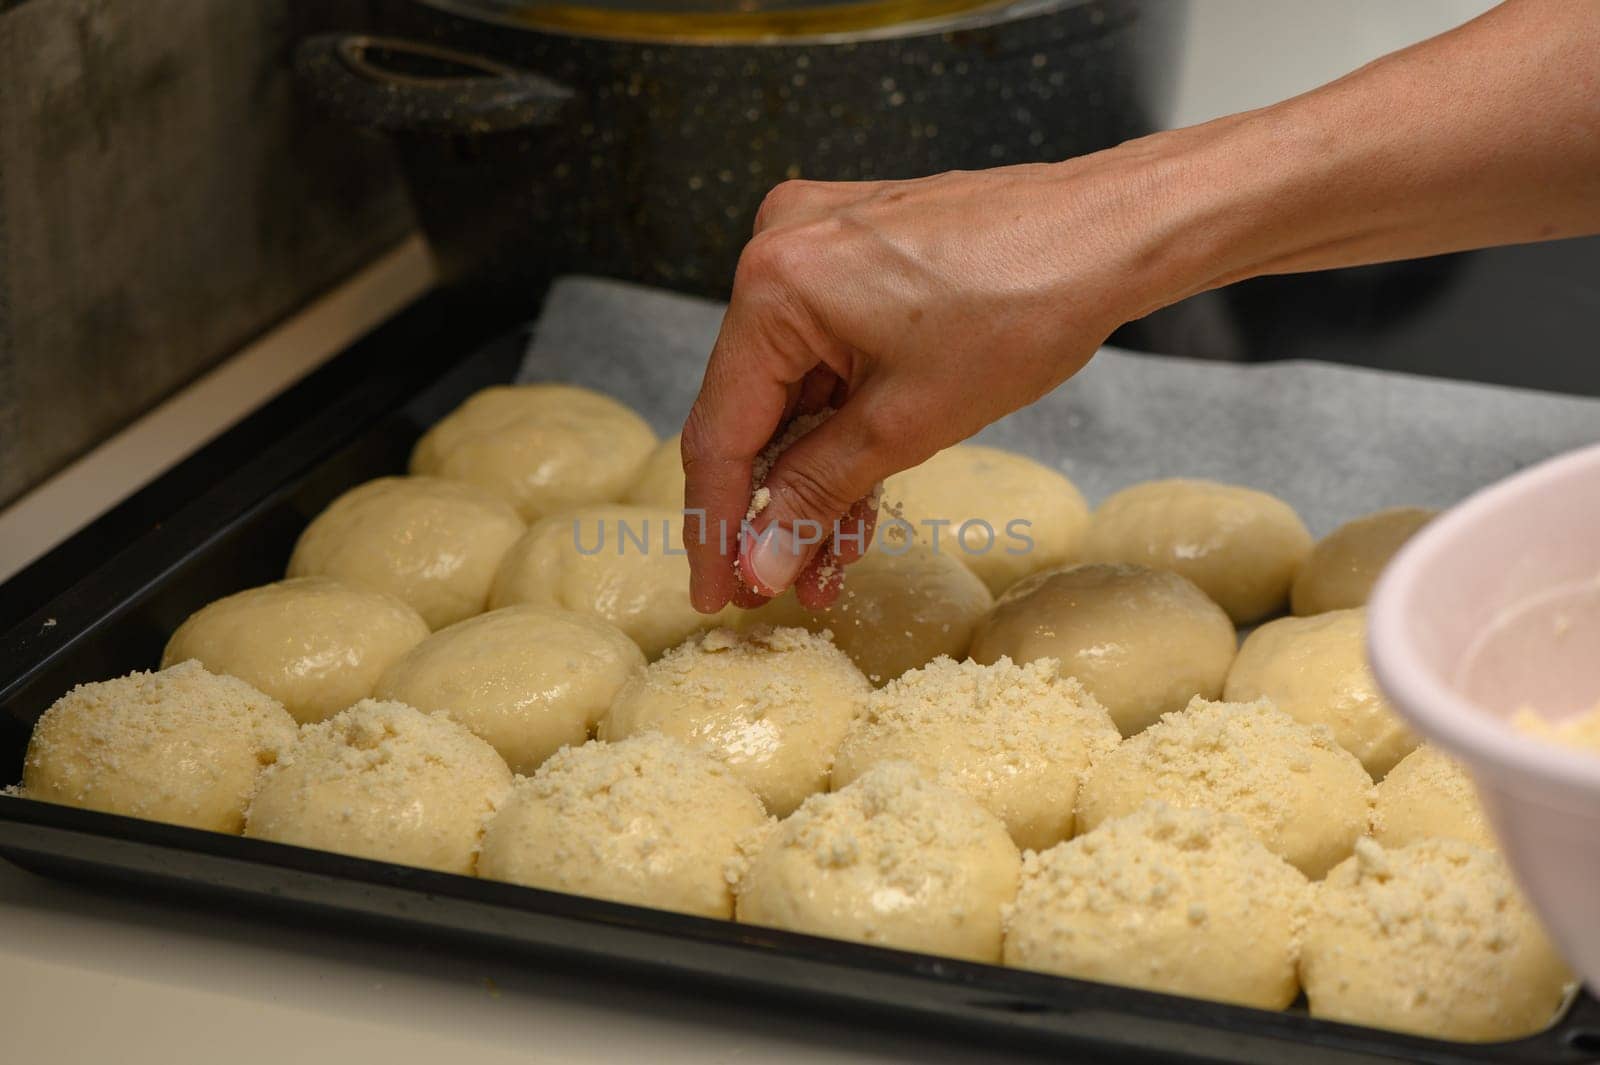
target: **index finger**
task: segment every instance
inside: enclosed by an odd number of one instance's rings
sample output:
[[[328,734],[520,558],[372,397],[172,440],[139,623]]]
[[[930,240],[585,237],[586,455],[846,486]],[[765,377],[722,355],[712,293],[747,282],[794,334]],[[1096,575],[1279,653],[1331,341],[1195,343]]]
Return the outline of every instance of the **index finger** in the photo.
[[[753,462],[778,428],[787,405],[791,386],[798,383],[815,358],[787,356],[772,342],[771,330],[736,291],[710,356],[700,391],[684,426],[681,449],[686,481],[684,543],[691,570],[691,602],[700,612],[713,613],[727,604],[738,587],[733,564],[739,553],[739,531],[750,504]]]

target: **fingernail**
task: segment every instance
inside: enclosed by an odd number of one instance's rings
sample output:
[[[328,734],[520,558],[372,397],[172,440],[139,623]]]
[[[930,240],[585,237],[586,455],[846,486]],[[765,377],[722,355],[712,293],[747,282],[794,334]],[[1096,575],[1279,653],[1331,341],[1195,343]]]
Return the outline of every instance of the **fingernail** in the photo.
[[[746,543],[743,553],[746,575],[756,589],[766,595],[777,595],[792,585],[802,568],[805,557],[792,532],[775,523]]]

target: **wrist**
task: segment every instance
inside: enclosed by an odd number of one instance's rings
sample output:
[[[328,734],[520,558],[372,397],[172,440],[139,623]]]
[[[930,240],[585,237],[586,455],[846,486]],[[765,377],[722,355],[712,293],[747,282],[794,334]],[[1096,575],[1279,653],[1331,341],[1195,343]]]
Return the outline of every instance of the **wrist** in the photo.
[[[1202,125],[1157,133],[1100,152],[1052,164],[1051,245],[1060,251],[1053,264],[1056,306],[1077,321],[1107,334],[1120,325],[1248,272],[1260,222],[1250,220],[1253,183],[1258,180],[1248,161],[1256,151],[1239,115]]]
[[[1307,154],[1276,107],[1164,132],[1111,149],[1123,153],[1138,173],[1137,186],[1149,191],[1134,223],[1139,233],[1131,293],[1137,304],[1129,318],[1138,317],[1192,295],[1268,271],[1273,262],[1293,253],[1302,241],[1318,239],[1302,214],[1295,191],[1284,186],[1285,175],[1306,172],[1303,156]]]

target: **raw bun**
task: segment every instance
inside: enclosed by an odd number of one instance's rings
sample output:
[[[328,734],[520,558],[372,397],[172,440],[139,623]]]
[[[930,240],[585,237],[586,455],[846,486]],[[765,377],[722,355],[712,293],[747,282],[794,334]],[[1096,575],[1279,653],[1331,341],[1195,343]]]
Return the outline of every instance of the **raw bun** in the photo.
[[[982,580],[948,553],[936,552],[927,546],[899,542],[874,545],[860,560],[846,568],[842,593],[831,606],[813,612],[800,604],[792,590],[749,613],[748,622],[803,627],[815,632],[831,631],[834,641],[874,684],[883,684],[942,655],[958,659],[966,656],[974,630],[994,602]]]
[[[326,721],[303,727],[296,742],[262,775],[246,818],[246,836],[356,856],[471,875],[484,824],[512,786],[512,773],[491,747],[444,714],[427,714],[399,703],[364,700]]]
[[[1188,580],[1172,572],[1127,565],[1090,564],[1067,567],[1026,577],[1007,591],[976,631],[971,650],[973,659],[987,664],[1006,656],[1019,663],[1050,657],[1059,660],[1062,674],[1076,677],[1110,714],[1123,736],[1139,732],[1165,713],[1182,710],[1193,697],[1219,698],[1237,646],[1236,631],[1225,613]]]
[[[211,603],[190,616],[171,636],[162,655],[162,668],[193,658],[212,671],[238,677],[282,703],[297,722],[318,722],[371,695],[381,672],[430,633],[426,622],[408,605],[384,593],[353,587],[326,577],[301,577],[242,591]]]
[[[1463,1041],[1498,1041],[1531,1035],[1552,1023],[1571,976],[1519,894],[1500,856],[1455,840],[1425,840],[1394,850],[1364,838],[1351,856],[1314,887],[1299,971],[1313,1017]]]
[[[1370,834],[1385,847],[1402,847],[1422,839],[1437,838],[1455,839],[1490,850],[1499,846],[1470,778],[1461,765],[1431,745],[1423,744],[1402,759],[1376,787]]]
[[[737,615],[732,607],[712,616],[698,613],[689,601],[689,569],[681,541],[683,522],[679,508],[613,505],[584,508],[537,521],[505,555],[489,596],[491,609],[522,603],[578,611],[619,627],[652,659],[697,632],[725,624]]]
[[[1042,853],[1025,855],[1020,891],[1006,918],[1005,965],[1265,1009],[1284,1009],[1296,998],[1298,937],[1309,899],[1307,880],[1299,871],[1265,848],[1239,819],[1202,810],[1182,810],[1152,803],[1133,814],[1101,824],[1094,831]]]
[[[619,629],[586,615],[534,606],[512,606],[475,617],[442,630],[418,644],[386,670],[375,687],[376,698],[401,702],[427,712],[443,711],[494,747],[516,773],[530,773],[563,746],[583,744],[625,681],[644,666],[643,654]]]
[[[1398,507],[1377,512],[1351,521],[1337,528],[1316,544],[1294,581],[1291,593],[1291,606],[1295,615],[1312,615],[1330,611],[1365,606],[1379,573],[1402,545],[1438,512],[1430,509],[1414,507]]]
[[[1312,547],[1312,537],[1292,507],[1269,493],[1205,480],[1171,479],[1140,483],[1107,497],[1095,513],[1082,552],[1086,561],[1136,564],[1174,571],[1188,578],[1228,613],[1235,623],[1245,625],[1278,611],[1287,604],[1290,587]]]
[[[1139,735],[1130,738],[1095,762],[1079,791],[1076,828],[1082,834],[1155,800],[1183,808],[1198,808],[1237,815],[1267,847],[1314,880],[1345,858],[1368,826],[1372,782],[1355,758],[1336,744],[1325,728],[1303,726],[1265,701],[1250,704],[1220,703],[1196,699],[1187,710],[1166,716]]]
[[[384,592],[409,604],[435,630],[484,611],[492,578],[505,551],[524,533],[526,527],[512,506],[486,490],[467,483],[431,477],[386,477],[362,484],[338,497],[300,534],[287,569],[288,577],[327,576],[353,586]]]
[[[622,499],[626,503],[662,506],[678,509],[685,505],[685,476],[681,454],[681,433],[661,442],[651,453],[642,466],[637,476]]]
[[[691,639],[631,678],[620,690],[599,729],[600,737],[611,742],[654,730],[701,748],[723,763],[758,794],[769,811],[778,816],[788,815],[809,795],[826,789],[834,754],[872,687],[844,654],[824,637],[800,629],[761,626],[740,634],[723,628]]]
[[[422,437],[411,455],[410,472],[468,482],[486,488],[515,507],[525,521],[531,522],[552,513],[587,504],[617,500],[626,491],[657,442],[654,432],[636,412],[614,399],[582,387],[549,383],[490,387],[471,396]]]
[[[1064,475],[1023,455],[981,445],[959,445],[943,450],[920,465],[887,479],[881,498],[894,516],[914,526],[918,541],[937,544],[939,550],[956,558],[979,576],[995,596],[1026,575],[1075,560],[1089,524],[1089,509],[1080,492]],[[930,526],[928,521],[949,523]]]
[[[1019,848],[1043,849],[1072,836],[1078,783],[1090,763],[1120,742],[1119,733],[1102,706],[1073,678],[1060,676],[1054,659],[1019,666],[1004,658],[988,666],[941,657],[920,669],[909,671],[867,697],[865,714],[857,720],[838,751],[831,776],[835,791],[864,775],[874,765],[897,760],[909,762],[937,781],[967,794],[1004,821]]]
[[[838,793],[813,796],[775,829],[749,865],[737,889],[736,917],[741,922],[995,964],[1001,957],[1001,908],[1016,896],[1021,857],[1002,823],[963,793],[939,785],[905,762],[879,765]]]
[[[1382,778],[1399,760],[1416,748],[1419,740],[1403,723],[1378,686],[1367,661],[1365,609],[1349,609],[1304,618],[1285,617],[1260,626],[1245,641],[1228,674],[1223,698],[1231,702],[1248,702],[1265,697],[1296,720],[1309,725],[1326,724],[1337,742],[1359,758],[1371,777]]]
[[[743,848],[756,846],[769,823],[759,799],[720,763],[667,737],[652,733],[610,744],[595,742],[559,752],[529,778],[521,779],[488,825],[478,863],[478,875],[522,885],[722,919],[733,917],[732,879],[741,867]]]
[[[278,702],[236,678],[208,673],[198,662],[184,661],[156,673],[136,672],[116,679],[77,686],[50,706],[37,721],[24,758],[21,792],[27,798],[237,835],[243,829],[245,808],[261,771],[295,740],[296,724]]]

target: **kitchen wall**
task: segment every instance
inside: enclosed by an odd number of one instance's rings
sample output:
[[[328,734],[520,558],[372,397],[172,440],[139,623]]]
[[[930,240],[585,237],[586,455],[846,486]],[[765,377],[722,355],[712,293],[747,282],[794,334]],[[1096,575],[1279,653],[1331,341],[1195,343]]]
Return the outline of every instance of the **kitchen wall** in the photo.
[[[20,494],[400,238],[412,227],[408,206],[384,144],[357,138],[307,112],[295,99],[289,65],[292,43],[315,28],[359,24],[360,2],[330,0],[0,0],[0,505]]]
[[[1181,0],[1188,5],[1187,32],[1174,108],[1167,125],[1179,127],[1270,104],[1329,82],[1378,57],[1453,28],[1495,6],[1497,0],[1304,0]]]

